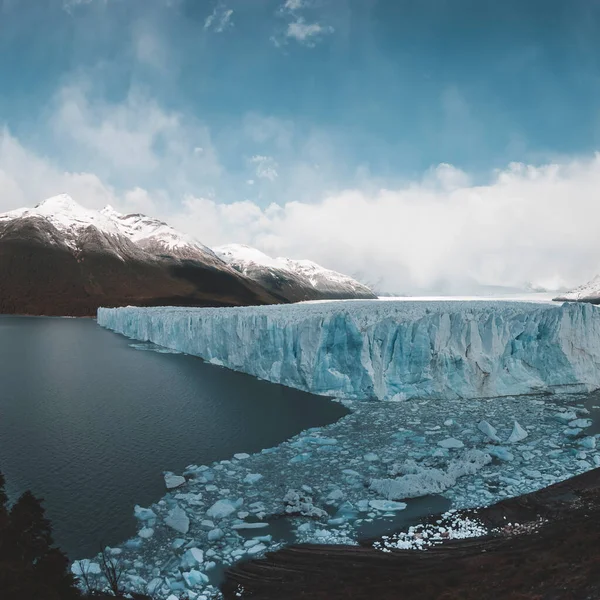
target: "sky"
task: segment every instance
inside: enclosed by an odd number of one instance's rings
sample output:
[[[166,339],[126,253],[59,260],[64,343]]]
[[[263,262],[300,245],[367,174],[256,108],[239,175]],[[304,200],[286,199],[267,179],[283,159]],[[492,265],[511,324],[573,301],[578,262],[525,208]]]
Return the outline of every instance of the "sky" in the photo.
[[[249,244],[275,256],[311,259],[391,293],[470,293],[494,287],[555,289],[577,285],[600,273],[600,0],[151,0],[0,0],[0,211],[33,205],[50,196],[66,192],[85,207],[100,208],[109,203],[122,212],[142,212],[161,218],[210,246],[233,242]]]

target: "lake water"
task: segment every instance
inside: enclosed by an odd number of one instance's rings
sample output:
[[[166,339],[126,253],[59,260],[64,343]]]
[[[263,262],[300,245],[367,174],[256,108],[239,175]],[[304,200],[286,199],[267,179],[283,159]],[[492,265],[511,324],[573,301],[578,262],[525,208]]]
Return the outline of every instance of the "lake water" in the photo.
[[[164,494],[163,470],[180,473],[189,463],[204,464],[231,457],[236,452],[252,453],[275,445],[307,428],[329,424],[348,413],[342,405],[321,397],[262,381],[207,364],[196,357],[140,351],[131,347],[132,341],[97,326],[94,320],[0,316],[0,467],[6,478],[9,498],[14,499],[27,488],[44,498],[48,517],[52,520],[55,540],[72,558],[93,555],[102,547],[122,541],[135,533],[134,504],[148,506]]]

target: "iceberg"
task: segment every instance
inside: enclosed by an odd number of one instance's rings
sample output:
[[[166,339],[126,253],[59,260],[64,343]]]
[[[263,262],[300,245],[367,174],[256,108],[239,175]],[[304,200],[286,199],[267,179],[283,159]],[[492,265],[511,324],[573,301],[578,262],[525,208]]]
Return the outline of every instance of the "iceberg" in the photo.
[[[187,533],[189,529],[190,522],[189,518],[184,510],[181,507],[177,506],[170,511],[165,519],[165,524],[167,525],[176,531],[183,534]]]
[[[600,308],[590,304],[501,301],[368,301],[306,303],[289,305],[229,308],[132,307],[99,309],[97,319],[100,325],[142,342],[150,342],[274,382],[318,394],[350,399],[481,398],[547,392],[580,392],[600,388]]]
[[[528,432],[516,421],[514,421],[513,429],[506,443],[517,443],[523,440],[528,437]]]

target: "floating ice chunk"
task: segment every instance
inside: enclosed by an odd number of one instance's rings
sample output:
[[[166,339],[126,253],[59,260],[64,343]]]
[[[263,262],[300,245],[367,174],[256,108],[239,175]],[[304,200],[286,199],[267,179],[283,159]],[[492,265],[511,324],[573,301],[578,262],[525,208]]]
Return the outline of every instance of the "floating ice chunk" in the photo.
[[[593,456],[593,461],[596,467],[600,467],[600,455],[597,455],[597,454]]]
[[[379,460],[379,456],[376,453],[370,452],[363,456],[363,459],[368,462],[375,462]]]
[[[389,500],[370,500],[369,505],[372,509],[383,512],[404,510],[407,506],[407,504],[402,502],[397,502]]]
[[[208,540],[211,541],[216,541],[220,539],[224,536],[224,534],[223,530],[219,528],[211,529],[208,533]]]
[[[437,444],[443,448],[450,449],[456,449],[464,447],[464,443],[461,441],[451,437],[440,441],[439,440]]]
[[[572,421],[569,422],[569,427],[572,428],[581,428],[579,429],[590,427],[592,424],[592,420],[583,418],[581,419],[576,419]]]
[[[284,504],[286,504],[285,511],[288,514],[299,514],[303,516],[320,518],[324,518],[328,516],[327,512],[315,506],[312,498],[307,494],[294,489],[289,489],[283,499]]]
[[[538,479],[542,477],[541,471],[525,468],[524,467],[523,472],[524,474],[533,479]]]
[[[237,523],[232,525],[232,529],[237,530],[245,530],[258,529],[268,527],[269,524],[266,522],[246,522],[242,523]]]
[[[261,543],[257,543],[259,544],[254,545],[248,549],[247,553],[253,556],[260,553],[261,552],[265,551],[267,548],[266,544]]]
[[[312,456],[312,452],[306,452],[297,455],[292,458],[289,462],[292,464],[296,463],[305,462],[310,460]]]
[[[596,440],[595,436],[588,436],[579,441],[580,445],[588,449],[595,449],[596,447]]]
[[[352,477],[361,477],[360,473],[352,469],[343,469],[342,472],[345,475]]]
[[[523,440],[528,437],[528,432],[516,421],[514,421],[513,429],[506,443],[517,443]]]
[[[264,475],[257,473],[249,473],[243,478],[244,483],[253,484],[257,482],[264,477],[262,476]]]
[[[138,532],[138,536],[144,539],[148,539],[152,537],[154,534],[154,529],[153,529],[149,527],[144,527]]]
[[[571,437],[577,437],[582,431],[582,429],[578,428],[567,428],[563,431],[565,435]]]
[[[564,411],[566,412],[561,412],[556,414],[555,417],[560,420],[565,421],[567,422],[577,418],[577,416],[575,412],[571,411]]]
[[[194,568],[204,562],[204,554],[202,550],[196,547],[192,547],[185,551],[181,559],[180,566],[185,569],[188,568]]]
[[[433,494],[439,494],[455,483],[447,474],[440,470],[436,469],[422,469],[421,473],[415,474],[411,473],[396,479],[373,479],[370,484],[370,489],[389,499],[400,499],[418,497]]]
[[[170,472],[164,473],[164,479],[167,489],[173,489],[183,485],[186,481],[185,477],[179,476],[174,474]]]
[[[75,562],[71,566],[71,570],[74,575],[79,576],[85,573],[95,575],[99,575],[101,571],[100,565],[87,559],[83,559]]]
[[[497,431],[487,420],[483,420],[478,423],[478,429],[491,440],[495,442],[500,442],[501,440],[497,435]]]
[[[235,501],[228,499],[222,499],[217,501],[206,511],[206,515],[211,518],[219,520],[228,517],[238,509],[243,503],[243,499],[241,498]]]
[[[183,577],[186,583],[189,588],[194,588],[200,586],[209,582],[208,577],[203,573],[192,568],[189,572],[184,572]]]
[[[341,500],[344,498],[344,493],[341,489],[337,488],[336,489],[332,491],[327,495],[326,499],[326,503],[329,504],[337,504]]]
[[[407,474],[395,479],[375,479],[371,481],[370,488],[380,494],[391,500],[418,497],[433,494],[439,494],[456,484],[458,478],[468,475],[472,475],[491,462],[491,458],[489,454],[473,449],[464,452],[460,458],[450,461],[446,471],[434,468],[420,467],[412,460],[408,460],[402,465],[393,469]]]
[[[502,447],[486,446],[486,452],[502,461],[510,462],[514,460],[514,456],[506,447]]]
[[[444,426],[448,426],[447,427],[454,425],[455,423],[454,419],[448,419],[444,421]]]
[[[318,445],[335,445],[338,443],[337,439],[328,437],[322,437],[321,436],[317,437],[309,438],[309,441]]]
[[[176,550],[182,547],[186,542],[186,540],[182,538],[177,538],[175,539],[174,539],[171,545],[172,549]]]
[[[148,508],[143,508],[137,504],[134,508],[134,516],[138,519],[144,521],[152,519],[156,519],[157,517],[156,513],[152,510]]]
[[[180,533],[184,534],[188,533],[190,520],[185,511],[181,507],[177,506],[170,511],[165,519],[165,524],[172,528]]]
[[[236,453],[235,455],[234,453],[234,458],[240,460],[244,460],[250,457],[250,455],[246,453]]]
[[[150,596],[156,595],[163,583],[163,579],[159,577],[154,577],[146,586],[146,591]]]

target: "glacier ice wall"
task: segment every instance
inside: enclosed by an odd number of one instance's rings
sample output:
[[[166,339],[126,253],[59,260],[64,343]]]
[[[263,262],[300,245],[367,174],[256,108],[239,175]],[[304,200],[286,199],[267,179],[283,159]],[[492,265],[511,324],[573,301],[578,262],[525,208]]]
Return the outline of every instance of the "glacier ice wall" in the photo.
[[[156,343],[259,378],[319,394],[356,399],[396,400],[415,397],[469,398],[524,394],[543,391],[583,391],[600,387],[600,308],[587,304],[562,304],[503,301],[373,301],[330,302],[258,307],[226,308],[129,307],[112,309],[99,308],[98,324],[134,339]]]

